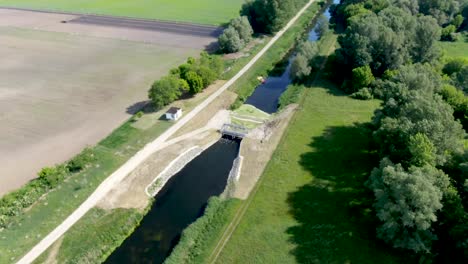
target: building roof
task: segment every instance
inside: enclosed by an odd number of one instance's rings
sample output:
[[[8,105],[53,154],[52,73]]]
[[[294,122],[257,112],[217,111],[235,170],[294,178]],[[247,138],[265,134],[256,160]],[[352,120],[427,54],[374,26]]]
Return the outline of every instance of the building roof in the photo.
[[[181,108],[173,107],[171,107],[166,113],[172,114],[176,114],[177,112],[181,110]]]

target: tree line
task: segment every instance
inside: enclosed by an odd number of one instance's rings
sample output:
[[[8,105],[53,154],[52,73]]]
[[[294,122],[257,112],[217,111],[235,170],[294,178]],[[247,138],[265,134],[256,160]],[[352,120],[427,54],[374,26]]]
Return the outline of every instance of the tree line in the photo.
[[[148,95],[156,109],[159,109],[173,102],[178,99],[183,95],[187,93],[194,95],[206,88],[219,78],[224,69],[224,62],[218,55],[211,55],[203,51],[198,59],[191,57],[183,64],[177,68],[171,69],[169,74],[154,82],[148,93]]]
[[[233,53],[242,50],[251,39],[253,34],[272,34],[280,30],[308,0],[248,0],[242,7],[239,17],[232,20],[219,38],[219,42],[221,51],[227,53]]]
[[[360,99],[380,98],[383,106],[376,111],[372,121],[372,137],[381,162],[371,173],[366,184],[375,195],[374,211],[379,223],[376,228],[378,237],[394,247],[441,262],[449,260],[453,263],[468,263],[468,253],[468,152],[465,148],[466,130],[468,126],[468,100],[465,94],[467,90],[468,65],[465,60],[443,58],[437,44],[438,40],[454,40],[466,29],[468,1],[464,0],[343,0],[340,5],[333,7],[333,22],[337,31],[342,32],[339,38],[340,47],[331,60],[341,74],[334,73],[333,79],[339,82],[343,90]]]

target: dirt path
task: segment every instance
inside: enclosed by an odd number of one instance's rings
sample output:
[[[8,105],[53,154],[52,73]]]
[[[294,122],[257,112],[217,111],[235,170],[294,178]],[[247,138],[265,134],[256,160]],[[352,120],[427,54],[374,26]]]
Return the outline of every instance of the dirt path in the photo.
[[[63,222],[50,233],[24,256],[16,263],[31,263],[56,241],[82,217],[102,199],[112,188],[118,184],[129,174],[149,157],[168,139],[182,127],[198,114],[240,78],[269,50],[299,18],[315,0],[310,0],[288,23],[282,30],[278,32],[262,50],[230,80],[217,91],[183,117],[176,123],[152,142],[148,144],[131,158],[121,167],[106,179],[101,184],[92,195]]]
[[[226,229],[217,244],[215,248],[208,259],[208,262],[212,264],[216,262],[219,256],[239,224],[257,193],[259,188],[262,184],[264,177],[260,177],[257,183],[254,187],[246,202],[240,206],[240,207],[231,222]],[[329,50],[327,51],[327,55],[329,55],[334,49],[336,43],[336,39],[330,46]],[[328,60],[328,56],[320,65],[319,73],[324,68]],[[307,96],[308,90],[306,90],[305,95],[301,97],[300,104],[301,106]],[[318,73],[311,85],[315,84],[320,76]],[[293,123],[297,116],[298,115],[294,114],[290,122]]]

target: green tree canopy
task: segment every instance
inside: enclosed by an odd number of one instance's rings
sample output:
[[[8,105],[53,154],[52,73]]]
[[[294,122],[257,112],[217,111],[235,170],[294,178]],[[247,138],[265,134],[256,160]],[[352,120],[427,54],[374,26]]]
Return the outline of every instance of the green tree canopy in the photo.
[[[183,80],[179,79],[178,77],[173,75],[169,75],[159,80],[154,83],[149,91],[149,97],[156,108],[159,109],[167,105],[176,100],[181,96],[182,92],[186,91],[187,87],[187,83]]]
[[[378,236],[385,241],[397,248],[402,248],[411,250],[415,252],[430,252],[431,246],[431,242],[437,237],[432,233],[431,226],[437,219],[436,213],[442,208],[442,202],[443,194],[449,184],[449,179],[444,173],[431,166],[417,167],[410,167],[407,172],[400,164],[394,164],[388,159],[383,159],[379,168],[374,169],[367,184],[373,190],[376,200],[374,206],[377,212],[377,216],[382,223],[378,228]]]
[[[203,80],[196,72],[192,71],[191,71],[186,74],[186,79],[185,79],[189,85],[191,94],[195,94],[198,93],[202,91],[204,87],[203,84]]]

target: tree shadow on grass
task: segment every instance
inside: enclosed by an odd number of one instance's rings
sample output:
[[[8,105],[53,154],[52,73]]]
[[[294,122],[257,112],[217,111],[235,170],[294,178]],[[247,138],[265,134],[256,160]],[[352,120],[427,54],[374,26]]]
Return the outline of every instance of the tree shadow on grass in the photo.
[[[372,168],[379,162],[376,154],[370,151],[370,134],[366,124],[356,124],[352,126],[329,127],[321,136],[313,138],[310,144],[312,151],[302,155],[300,164],[313,175],[312,181],[308,184],[301,187],[295,192],[289,194],[288,201],[290,205],[292,214],[299,224],[288,229],[292,241],[296,246],[293,253],[299,263],[386,263],[401,262],[396,258],[394,250],[383,244],[375,238],[375,218],[372,209],[373,195],[364,185]]]

